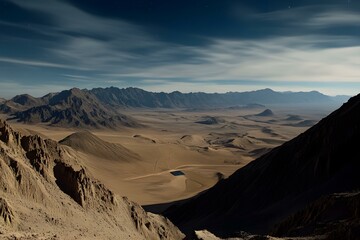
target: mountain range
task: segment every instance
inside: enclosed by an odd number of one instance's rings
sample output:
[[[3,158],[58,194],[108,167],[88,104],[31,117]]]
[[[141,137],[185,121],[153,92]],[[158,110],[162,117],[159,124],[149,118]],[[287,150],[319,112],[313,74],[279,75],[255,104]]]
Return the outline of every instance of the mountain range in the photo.
[[[98,128],[102,127],[109,128],[115,128],[119,126],[137,127],[138,126],[142,126],[130,117],[123,114],[116,109],[105,106],[95,95],[88,91],[75,88],[63,91],[59,93],[52,93],[40,98],[35,98],[29,95],[18,95],[0,105],[0,110],[4,113],[11,114],[11,119],[16,119],[21,122],[30,123],[48,123],[54,126],[79,127],[83,127]]]
[[[328,239],[359,239],[360,233],[360,214],[359,210],[360,182],[359,174],[360,170],[360,151],[358,151],[360,135],[360,94],[351,99],[340,108],[294,139],[274,149],[237,171],[227,179],[222,180],[206,192],[195,197],[178,206],[174,206],[163,213],[168,217],[185,233],[189,234],[195,230],[206,229],[221,237],[236,237],[243,231],[252,233],[279,236],[305,236],[326,235]]]
[[[302,104],[306,103],[311,104],[321,103],[342,102],[346,101],[350,97],[342,96],[333,97],[325,95],[315,91],[309,92],[278,92],[268,89],[246,92],[211,93],[195,92],[197,93],[182,93],[178,91],[167,93],[162,92],[160,93],[149,92],[138,88],[131,88],[121,89],[113,87],[108,88],[95,88],[89,91],[92,93],[103,103],[114,106],[135,107],[158,108],[203,108],[226,107],[251,104],[283,104],[285,103]]]
[[[331,97],[315,91],[309,92],[277,92],[270,89],[266,89],[248,92],[206,93],[199,92],[195,93],[182,93],[178,92],[166,93],[155,93],[136,88],[119,89],[114,87],[108,88],[95,88],[91,90],[84,89],[82,90],[75,88],[57,93],[50,93],[40,98],[36,98],[27,94],[18,95],[9,100],[4,100],[0,101],[0,112],[11,115],[11,119],[15,119],[21,122],[32,123],[45,123],[56,126],[95,128],[115,128],[120,126],[135,127],[142,126],[136,120],[122,113],[124,108],[196,108],[200,109],[215,108],[226,108],[240,106],[257,106],[260,104],[272,105],[270,104],[292,104],[304,106],[327,104],[328,105],[338,105],[347,100],[348,97],[344,96]]]

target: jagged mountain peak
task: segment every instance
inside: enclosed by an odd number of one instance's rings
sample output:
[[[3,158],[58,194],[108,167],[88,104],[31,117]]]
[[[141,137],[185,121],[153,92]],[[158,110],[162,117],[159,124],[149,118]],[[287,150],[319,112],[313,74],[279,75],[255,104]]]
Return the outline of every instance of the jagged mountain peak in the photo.
[[[138,88],[131,88],[121,89],[114,87],[107,88],[95,88],[90,90],[74,88],[57,93],[48,94],[41,98],[25,97],[21,97],[17,100],[10,100],[0,104],[0,112],[8,114],[12,114],[18,121],[34,123],[41,122],[46,122],[53,125],[64,126],[98,128],[104,127],[109,128],[115,128],[119,126],[140,126],[133,118],[123,115],[120,111],[125,108],[199,108],[203,109],[212,108],[224,108],[255,103],[268,105],[269,104],[318,104],[333,105],[343,101],[345,98],[333,98],[322,94],[310,92],[277,92],[270,89],[266,89],[248,92],[210,93],[196,92],[198,93],[182,93],[178,92],[164,93],[149,92]],[[15,102],[26,103],[24,106]]]

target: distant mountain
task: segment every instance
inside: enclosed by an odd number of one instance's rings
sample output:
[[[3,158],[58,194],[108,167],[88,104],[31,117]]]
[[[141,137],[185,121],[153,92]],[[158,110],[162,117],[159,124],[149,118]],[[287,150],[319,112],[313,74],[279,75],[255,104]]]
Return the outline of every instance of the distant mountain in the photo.
[[[346,199],[337,207],[333,194],[340,193],[345,196],[359,191],[360,187],[360,153],[358,149],[360,136],[360,94],[350,99],[347,103],[314,126],[294,139],[271,151],[237,171],[227,179],[221,181],[206,192],[180,206],[169,209],[165,214],[186,233],[190,233],[194,230],[206,229],[213,233],[222,237],[228,237],[242,231],[261,234],[267,234],[299,236],[329,234],[333,236],[342,231],[344,233],[343,237],[332,239],[357,239],[346,237],[360,232],[360,222],[357,205],[352,204],[354,200]],[[358,213],[346,213],[347,209]],[[324,221],[330,218],[331,222]],[[296,229],[300,229],[297,234]]]
[[[6,99],[2,98],[0,98],[0,104],[6,101]]]
[[[163,92],[159,93],[148,92],[141,89],[135,88],[117,89],[119,88],[110,87],[112,88],[97,88],[90,90],[93,94],[97,96],[100,101],[104,102],[113,106],[137,107],[154,108],[191,108],[196,107],[203,108],[225,106],[231,106],[235,104],[225,99],[222,94],[193,93],[188,93],[186,94],[178,92],[166,93]]]
[[[256,116],[265,117],[269,116],[273,116],[275,114],[271,111],[273,110],[268,109],[265,109],[264,111],[260,113],[255,115]]]
[[[63,91],[56,94],[47,95],[37,101],[34,105],[26,110],[14,113],[15,118],[22,122],[33,123],[45,122],[57,126],[86,127],[95,127],[93,128],[105,127],[112,128],[120,126],[127,126],[132,127],[141,126],[135,120],[129,117],[103,105],[91,92],[74,88],[72,89]],[[37,104],[42,102],[44,105]],[[14,103],[16,99],[12,99]]]
[[[270,89],[266,89],[247,92],[232,92],[220,94],[218,93],[204,93],[200,92],[194,93],[181,93],[177,91],[170,93],[158,93],[148,92],[141,89],[135,88],[118,89],[118,88],[111,87],[109,88],[97,88],[90,90],[101,102],[115,106],[137,107],[158,108],[203,108],[226,107],[230,107],[239,105],[256,104],[303,104],[301,103],[314,104],[344,102],[349,98],[345,99],[338,97],[333,97],[327,96],[315,91],[309,92],[276,92]]]
[[[23,106],[36,106],[44,104],[44,103],[43,99],[39,98],[32,97],[31,95],[25,94],[21,94],[23,95],[18,95],[11,99],[12,101],[13,102]]]
[[[276,92],[270,89],[266,89],[248,92],[232,92],[220,94],[216,93],[182,93],[178,92],[166,93],[157,93],[149,92],[136,88],[119,89],[114,87],[108,88],[95,88],[91,90],[82,90],[75,88],[57,93],[50,93],[40,98],[36,98],[26,94],[17,96],[0,104],[0,113],[12,114],[19,121],[32,123],[43,122],[58,126],[83,127],[105,127],[110,128],[124,125],[132,127],[140,125],[135,120],[121,113],[121,110],[125,108],[185,108],[190,109],[227,108],[241,106],[246,106],[250,108],[259,107],[263,104],[269,105],[274,104],[297,104],[302,106],[309,105],[323,104],[332,105],[338,105],[343,102],[341,97],[332,97],[324,95],[318,92]]]
[[[4,113],[14,113],[19,111],[23,111],[31,107],[37,106],[41,105],[45,103],[41,98],[36,98],[31,96],[27,94],[21,94],[23,95],[18,95],[7,101],[6,100],[2,101],[0,107],[0,111]]]

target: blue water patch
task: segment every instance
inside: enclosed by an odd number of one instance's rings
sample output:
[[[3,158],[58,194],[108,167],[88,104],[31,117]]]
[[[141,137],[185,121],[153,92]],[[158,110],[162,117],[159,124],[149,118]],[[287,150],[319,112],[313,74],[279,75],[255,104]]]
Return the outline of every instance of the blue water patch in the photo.
[[[186,174],[181,171],[171,171],[170,173],[174,176],[181,176]]]

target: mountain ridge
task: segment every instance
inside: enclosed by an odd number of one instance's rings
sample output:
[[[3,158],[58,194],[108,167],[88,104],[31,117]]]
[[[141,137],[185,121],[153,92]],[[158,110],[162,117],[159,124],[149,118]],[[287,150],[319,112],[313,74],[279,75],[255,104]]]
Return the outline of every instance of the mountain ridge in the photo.
[[[145,212],[139,205],[115,194],[99,181],[95,179],[73,150],[63,147],[53,140],[43,138],[37,135],[24,135],[20,132],[16,131],[6,122],[0,119],[0,231],[1,238],[8,239],[169,239],[182,239],[183,235],[169,220],[161,216]]]
[[[109,108],[102,103],[90,92],[74,88],[69,90],[65,90],[59,93],[52,94],[48,94],[40,98],[35,102],[39,104],[30,105],[27,109],[13,112],[12,114],[12,118],[24,123],[39,123],[44,122],[54,126],[58,126],[90,128],[99,128],[103,127],[108,128],[115,128],[120,126],[135,127],[142,126],[136,120],[119,112],[114,109]],[[11,101],[16,101],[18,97],[14,100],[10,100],[1,105],[0,109],[6,105],[11,105]]]
[[[168,108],[203,109],[226,108],[245,106],[261,106],[258,104],[264,104],[268,105],[295,104],[302,106],[319,105],[319,104],[336,105],[341,103],[346,97],[331,97],[315,91],[309,92],[277,92],[270,89],[264,89],[255,91],[243,92],[213,93],[205,93],[201,92],[191,93],[182,93],[177,91],[169,93],[159,92],[161,93],[150,92],[137,88],[125,88],[121,89],[113,87],[107,88],[95,88],[90,90],[74,88],[56,93],[50,93],[38,99],[27,94],[18,95],[11,99],[0,103],[0,113],[11,115],[11,119],[15,119],[20,122],[31,123],[45,123],[55,126],[59,126],[89,128],[117,128],[122,126],[131,127],[142,127],[135,119],[122,113],[125,108]]]

